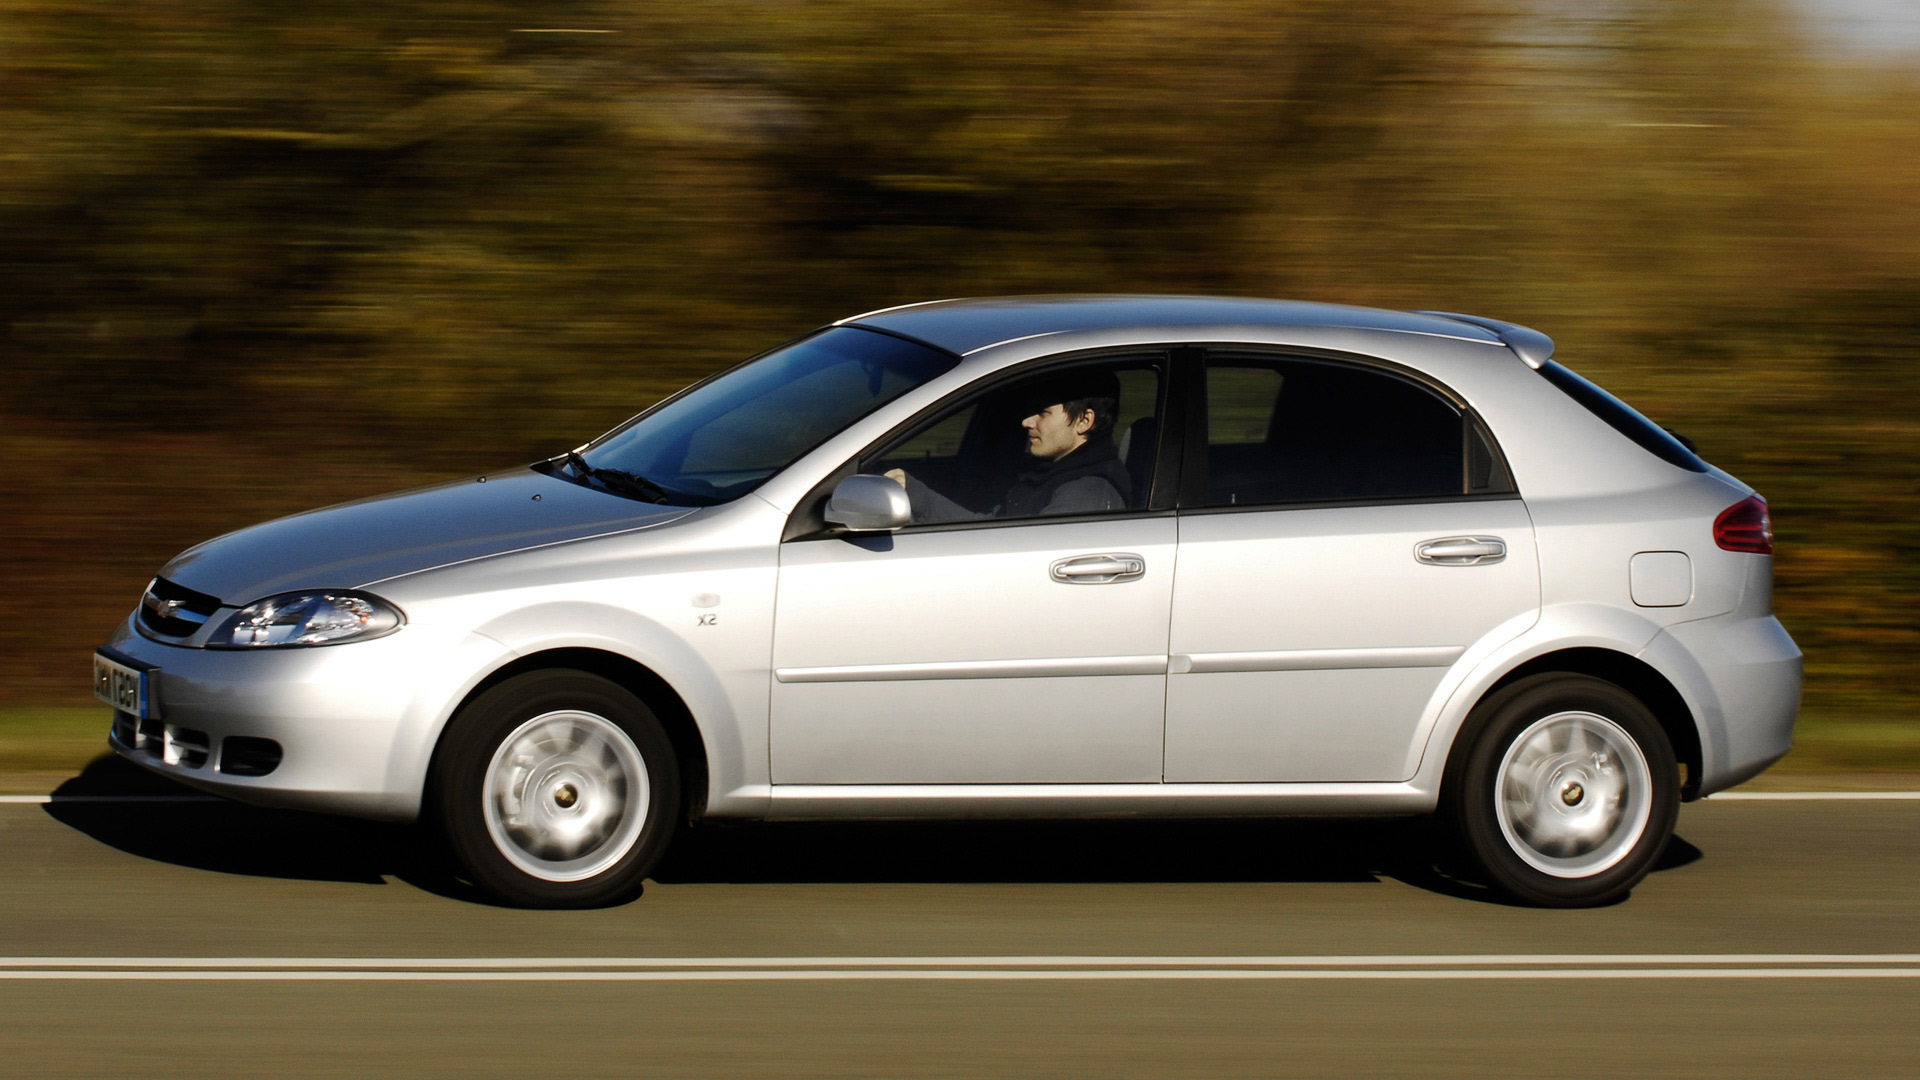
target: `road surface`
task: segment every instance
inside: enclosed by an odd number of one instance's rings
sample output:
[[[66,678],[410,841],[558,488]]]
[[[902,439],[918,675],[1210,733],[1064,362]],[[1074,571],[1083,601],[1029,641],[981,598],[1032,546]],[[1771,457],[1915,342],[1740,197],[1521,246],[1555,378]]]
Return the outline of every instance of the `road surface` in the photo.
[[[0,1071],[5,1076],[1065,1077],[1543,1077],[1914,1077],[1920,1061],[1920,799],[1710,800],[1685,807],[1668,860],[1626,902],[1598,911],[1541,911],[1508,906],[1427,866],[1417,825],[1337,822],[793,825],[700,829],[685,836],[637,903],[599,912],[525,912],[487,905],[417,852],[403,830],[199,801],[88,801],[0,803]],[[102,768],[62,792],[175,794]]]

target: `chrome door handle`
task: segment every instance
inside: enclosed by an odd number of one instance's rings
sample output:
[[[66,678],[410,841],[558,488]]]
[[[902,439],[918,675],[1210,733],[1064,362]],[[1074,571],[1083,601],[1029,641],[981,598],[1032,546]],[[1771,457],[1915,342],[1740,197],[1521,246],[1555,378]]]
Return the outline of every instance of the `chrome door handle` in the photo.
[[[1505,558],[1507,551],[1504,541],[1497,537],[1460,536],[1431,540],[1417,544],[1414,550],[1416,559],[1423,563],[1438,565],[1469,566],[1498,562]]]
[[[1142,556],[1130,553],[1108,553],[1070,557],[1054,561],[1049,568],[1050,577],[1057,582],[1073,584],[1100,584],[1136,580],[1144,575],[1145,565]]]

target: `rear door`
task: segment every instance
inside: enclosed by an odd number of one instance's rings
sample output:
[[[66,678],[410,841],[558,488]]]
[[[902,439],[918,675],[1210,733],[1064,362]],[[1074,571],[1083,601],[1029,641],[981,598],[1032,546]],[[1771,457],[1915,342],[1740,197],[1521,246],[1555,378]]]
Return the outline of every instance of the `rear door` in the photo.
[[[1470,412],[1438,388],[1384,367],[1319,358],[1210,352],[1192,382],[1197,409],[1187,435],[1188,480],[1183,483],[1178,577],[1172,603],[1165,779],[1174,781],[1391,781],[1409,778],[1418,762],[1413,740],[1420,717],[1446,670],[1472,645],[1493,633],[1517,634],[1538,614],[1539,590],[1532,526],[1490,440]]]

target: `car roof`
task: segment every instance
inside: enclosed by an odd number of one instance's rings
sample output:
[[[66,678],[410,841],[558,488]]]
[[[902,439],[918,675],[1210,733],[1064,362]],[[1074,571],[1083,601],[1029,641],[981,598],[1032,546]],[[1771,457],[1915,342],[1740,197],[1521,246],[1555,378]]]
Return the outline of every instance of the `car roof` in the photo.
[[[1335,327],[1434,336],[1500,344],[1503,336],[1487,325],[1437,315],[1333,304],[1246,298],[1156,295],[1061,295],[978,298],[929,302],[884,309],[842,320],[834,325],[867,327],[910,337],[960,355],[1026,338],[1085,331],[1239,325]]]

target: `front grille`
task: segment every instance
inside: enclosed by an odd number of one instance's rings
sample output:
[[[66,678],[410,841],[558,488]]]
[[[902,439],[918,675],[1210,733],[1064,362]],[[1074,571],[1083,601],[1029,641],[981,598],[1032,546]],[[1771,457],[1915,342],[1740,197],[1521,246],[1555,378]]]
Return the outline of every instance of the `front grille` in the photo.
[[[139,615],[141,624],[155,633],[170,637],[187,637],[198,631],[221,606],[218,598],[189,589],[156,576],[141,600]]]
[[[113,740],[128,749],[165,764],[191,769],[205,768],[211,756],[212,743],[205,731],[162,722],[157,719],[141,719],[123,712],[116,712],[111,730]]]
[[[164,763],[195,769],[204,767],[209,760],[211,746],[209,738],[205,732],[169,724],[164,727],[161,745],[161,756]]]

